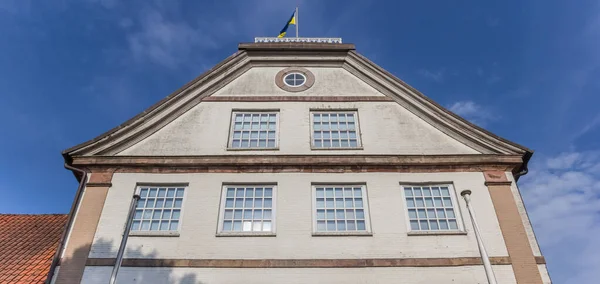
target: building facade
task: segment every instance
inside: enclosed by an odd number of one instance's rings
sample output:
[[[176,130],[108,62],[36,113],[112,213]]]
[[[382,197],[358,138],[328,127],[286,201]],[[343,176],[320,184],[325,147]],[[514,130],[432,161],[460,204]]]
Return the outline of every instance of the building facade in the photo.
[[[476,212],[482,238],[498,283],[550,283],[546,267],[522,202],[516,180],[525,173],[532,151],[492,134],[456,116],[356,52],[353,45],[336,42],[287,42],[263,42],[240,44],[238,52],[139,115],[103,135],[64,151],[65,160],[81,183],[71,214],[71,220],[53,278],[54,283],[108,283],[134,195],[139,195],[117,283],[487,283],[478,245],[462,191],[471,190],[472,209]]]

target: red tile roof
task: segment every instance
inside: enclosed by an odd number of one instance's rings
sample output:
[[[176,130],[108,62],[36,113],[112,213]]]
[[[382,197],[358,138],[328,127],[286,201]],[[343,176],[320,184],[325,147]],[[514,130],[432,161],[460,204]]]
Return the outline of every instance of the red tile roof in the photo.
[[[0,214],[0,284],[11,283],[44,283],[64,227],[67,221],[67,215],[58,214],[40,215],[24,215]]]

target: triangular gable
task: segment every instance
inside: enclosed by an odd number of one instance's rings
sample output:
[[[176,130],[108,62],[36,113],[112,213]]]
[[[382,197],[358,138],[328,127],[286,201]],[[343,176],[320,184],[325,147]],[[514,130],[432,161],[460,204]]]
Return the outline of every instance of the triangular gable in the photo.
[[[437,104],[410,86],[354,51],[354,46],[349,44],[332,44],[307,47],[289,44],[240,44],[240,50],[205,73],[142,113],[97,138],[68,149],[62,152],[66,159],[75,156],[106,155],[114,155],[143,140],[198,104],[205,98],[214,94],[253,67],[276,66],[284,67],[291,66],[341,67],[363,81],[377,91],[395,101],[412,113],[444,133],[482,154],[505,154],[530,155],[531,151],[524,147],[504,139],[474,125]]]

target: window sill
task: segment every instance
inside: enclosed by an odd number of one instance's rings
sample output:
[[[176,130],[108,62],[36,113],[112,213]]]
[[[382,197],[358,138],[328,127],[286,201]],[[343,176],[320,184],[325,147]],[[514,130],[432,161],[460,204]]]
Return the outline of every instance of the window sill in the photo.
[[[432,236],[441,235],[467,235],[467,232],[465,231],[412,231],[407,233],[408,236],[427,236],[434,235]]]
[[[273,232],[220,232],[215,235],[218,237],[275,237],[277,233]]]
[[[371,236],[374,235],[370,232],[314,232],[313,231],[312,236]]]
[[[361,145],[361,147],[324,147],[317,147],[311,146],[311,150],[315,150],[317,151],[322,150],[326,151],[331,150],[364,150],[364,149]]]
[[[157,232],[151,231],[137,231],[133,232],[134,231],[130,232],[129,236],[142,237],[179,237],[180,235],[181,234],[177,231],[167,232],[155,231]]]

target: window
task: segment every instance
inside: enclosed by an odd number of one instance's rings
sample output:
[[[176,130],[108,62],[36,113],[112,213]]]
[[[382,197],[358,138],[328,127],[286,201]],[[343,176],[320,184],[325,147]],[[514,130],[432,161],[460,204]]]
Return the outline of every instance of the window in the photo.
[[[357,111],[340,111],[336,112],[312,112],[312,148],[357,148],[361,147],[359,136],[357,115]]]
[[[230,148],[235,149],[273,149],[277,147],[277,136],[278,112],[233,112],[233,119],[230,142]]]
[[[280,70],[275,76],[275,84],[281,89],[288,92],[301,92],[307,90],[312,87],[315,82],[315,75],[308,69],[295,66],[297,67],[290,67]]]
[[[253,185],[249,186],[235,185],[227,185],[223,187],[223,196],[221,206],[219,229],[219,233],[238,233],[275,232],[274,202],[275,198],[275,185]]]
[[[295,73],[290,73],[286,75],[285,74],[284,80],[285,84],[291,87],[297,87],[301,86],[306,82],[306,78],[303,74],[294,72]]]
[[[316,233],[334,233],[345,232],[366,233],[370,231],[370,226],[368,216],[368,209],[365,185],[315,185],[313,187],[314,199],[314,229]]]
[[[403,186],[405,200],[408,214],[409,224],[411,231],[457,231],[462,230],[462,225],[459,221],[459,213],[454,204],[456,203],[453,188],[449,185],[432,185],[428,186]]]
[[[181,187],[145,187],[138,187],[140,198],[137,204],[134,216],[131,231],[178,231],[184,195],[185,188]]]

